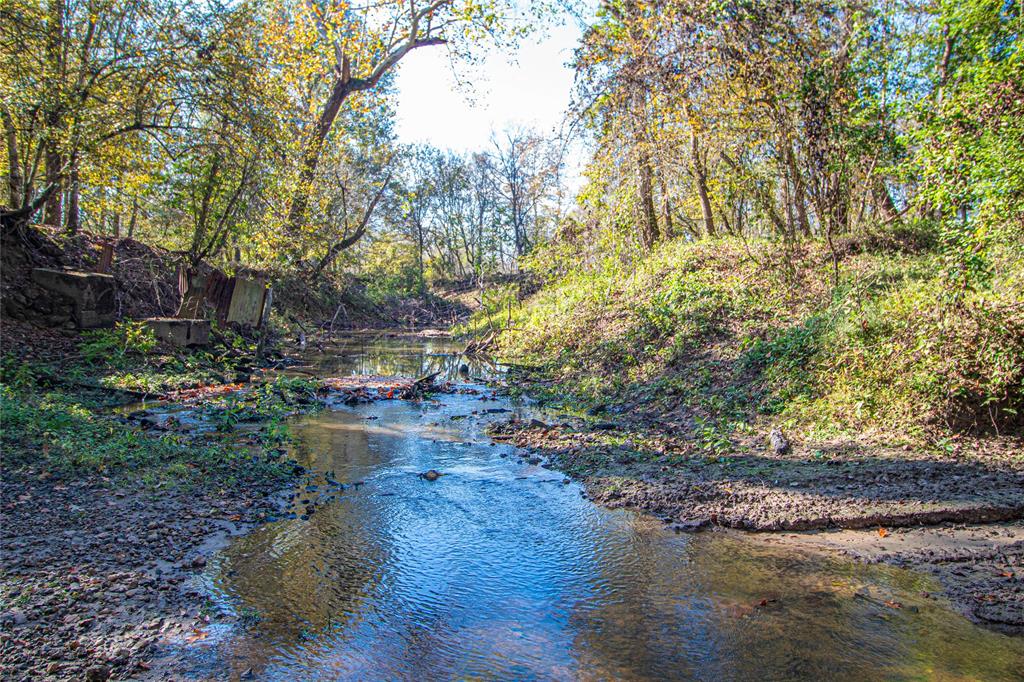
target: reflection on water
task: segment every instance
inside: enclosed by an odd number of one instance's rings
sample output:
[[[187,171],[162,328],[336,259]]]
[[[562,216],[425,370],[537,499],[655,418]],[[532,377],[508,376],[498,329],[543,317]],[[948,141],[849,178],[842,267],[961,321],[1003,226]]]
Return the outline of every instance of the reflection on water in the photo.
[[[211,590],[221,605],[248,619],[250,626],[227,636],[225,659],[234,676],[251,667],[259,679],[710,679],[1019,679],[1024,670],[1020,641],[979,629],[917,594],[933,587],[910,573],[764,548],[733,534],[674,535],[647,517],[597,508],[555,472],[521,463],[507,445],[490,445],[482,431],[496,402],[461,394],[422,404],[387,402],[320,414],[298,423],[298,458],[321,471],[331,471],[348,488],[307,520],[282,520],[236,539],[210,566]],[[422,345],[418,356],[400,353],[377,362],[367,350],[360,360],[338,360],[326,373],[345,367],[370,373],[417,373],[434,354]],[[431,467],[445,474],[433,483],[416,476]],[[884,604],[895,598],[904,605],[899,610]]]
[[[375,375],[416,377],[437,372],[441,380],[469,380],[473,378],[491,378],[501,373],[501,366],[485,356],[460,356],[461,350],[464,346],[448,338],[427,338],[405,337],[391,338],[380,336],[362,335],[349,337],[334,341],[312,358],[321,374],[327,376]]]

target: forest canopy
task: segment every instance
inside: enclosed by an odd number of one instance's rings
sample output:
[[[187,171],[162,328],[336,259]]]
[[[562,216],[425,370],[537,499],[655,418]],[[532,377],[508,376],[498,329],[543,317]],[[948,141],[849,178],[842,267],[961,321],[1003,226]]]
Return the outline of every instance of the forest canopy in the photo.
[[[5,225],[36,219],[61,229],[140,238],[179,251],[192,266],[204,259],[297,271],[313,278],[388,265],[402,285],[423,291],[428,280],[451,280],[519,270],[530,253],[541,270],[614,258],[628,265],[665,240],[731,236],[783,243],[821,242],[830,254],[832,284],[838,284],[843,240],[853,235],[913,233],[942,247],[954,297],[984,284],[993,272],[989,247],[1019,242],[1024,198],[1024,93],[1019,2],[994,0],[960,2],[611,0],[599,6],[573,57],[577,90],[561,134],[518,128],[495,132],[491,146],[469,153],[401,144],[393,129],[396,66],[420,49],[447,50],[458,67],[495,48],[509,51],[539,23],[580,8],[505,0],[358,4],[335,0],[247,0],[237,3],[179,3],[162,0],[7,0],[0,8],[0,94],[2,98]],[[582,189],[565,179],[566,149],[582,140],[588,149]]]

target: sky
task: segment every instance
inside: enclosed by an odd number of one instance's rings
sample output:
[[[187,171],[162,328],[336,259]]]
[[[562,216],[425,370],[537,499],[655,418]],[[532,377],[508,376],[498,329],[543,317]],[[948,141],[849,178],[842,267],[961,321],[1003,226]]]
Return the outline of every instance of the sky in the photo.
[[[582,30],[574,20],[560,26],[549,28],[545,35],[528,36],[513,55],[492,50],[479,65],[471,67],[457,66],[454,73],[447,50],[443,47],[424,48],[407,55],[398,66],[397,133],[401,143],[428,143],[458,152],[489,149],[492,130],[499,132],[511,126],[533,127],[545,135],[560,128],[571,94],[574,74],[568,65]]]

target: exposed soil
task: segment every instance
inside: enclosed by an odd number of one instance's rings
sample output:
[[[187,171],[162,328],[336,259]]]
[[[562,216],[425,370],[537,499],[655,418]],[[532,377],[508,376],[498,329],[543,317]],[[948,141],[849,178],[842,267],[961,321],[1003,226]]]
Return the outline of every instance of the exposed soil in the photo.
[[[935,576],[954,606],[972,620],[1011,634],[1024,634],[1024,523],[1015,521],[980,525],[944,524],[935,526],[866,530],[840,530],[762,534],[756,537],[767,544],[833,552],[867,563],[887,563]]]
[[[0,549],[3,555],[3,611],[0,617],[0,675],[5,679],[117,679],[138,676],[150,668],[148,662],[160,644],[189,635],[210,621],[198,592],[183,588],[189,575],[205,566],[205,559],[198,550],[211,535],[240,529],[275,512],[273,493],[280,481],[191,492],[140,490],[98,479],[61,482],[25,472],[0,484]]]
[[[692,435],[663,432],[647,423],[593,421],[562,414],[557,423],[510,421],[494,426],[491,436],[545,456],[549,465],[582,480],[591,499],[610,507],[630,507],[655,515],[682,532],[714,525],[753,531],[787,531],[829,529],[872,529],[859,532],[878,539],[893,529],[945,523],[972,524],[1024,520],[1024,443],[1006,441],[964,443],[948,453],[895,449],[855,443],[823,443],[793,446],[783,455],[754,440],[719,456],[698,445]],[[1021,523],[1014,523],[991,535],[985,526],[966,536],[960,531],[928,530],[945,539],[942,551],[920,546],[917,552],[908,552],[906,531],[891,551],[873,547],[850,555],[934,571],[948,588],[948,596],[966,613],[980,622],[1010,627],[1024,626],[1024,598],[1021,593],[1024,544],[1020,541]],[[821,535],[830,542],[815,542],[823,547],[842,547],[839,536]]]

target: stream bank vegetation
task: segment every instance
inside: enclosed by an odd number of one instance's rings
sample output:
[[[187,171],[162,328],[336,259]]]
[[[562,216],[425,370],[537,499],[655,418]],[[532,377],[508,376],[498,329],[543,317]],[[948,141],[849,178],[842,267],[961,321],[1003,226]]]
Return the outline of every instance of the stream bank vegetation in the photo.
[[[653,4],[613,3],[603,7],[577,53],[578,112],[596,146],[576,213],[559,225],[559,234],[524,261],[541,289],[524,302],[495,299],[466,330],[509,328],[501,337],[503,351],[543,368],[589,407],[687,412],[694,426],[728,436],[762,422],[777,423],[810,440],[871,435],[893,442],[953,449],[960,433],[1020,437],[1024,423],[1024,113],[1019,7],[995,2],[899,6],[873,3],[719,4],[685,1]]]

